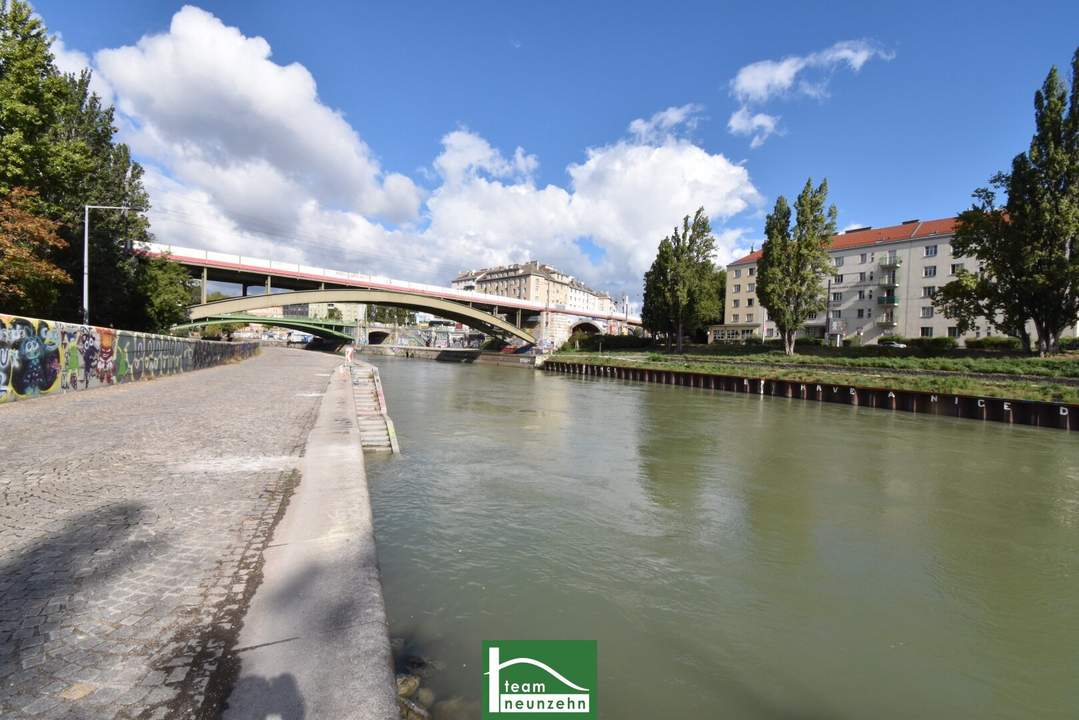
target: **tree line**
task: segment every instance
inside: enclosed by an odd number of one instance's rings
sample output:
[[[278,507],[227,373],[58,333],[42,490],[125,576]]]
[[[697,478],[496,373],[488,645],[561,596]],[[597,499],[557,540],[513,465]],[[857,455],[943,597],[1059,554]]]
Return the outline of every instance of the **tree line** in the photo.
[[[952,245],[956,255],[979,260],[978,272],[963,269],[934,296],[933,304],[945,316],[956,321],[960,334],[964,335],[980,320],[1008,335],[1019,338],[1025,350],[1044,354],[1058,350],[1061,334],[1079,318],[1079,48],[1072,58],[1070,92],[1055,65],[1034,95],[1035,131],[1028,149],[1014,157],[1010,171],[994,174],[989,187],[975,189],[973,206],[958,214]],[[834,271],[828,251],[836,231],[837,207],[827,204],[827,180],[815,186],[809,178],[792,207],[781,194],[767,217],[755,283],[759,303],[775,325],[787,355],[794,354],[797,334],[804,329],[806,322],[828,308],[824,280]],[[703,208],[660,242],[656,258],[645,277],[642,319],[645,328],[668,339],[673,335],[681,352],[683,336],[710,322],[722,322],[726,273],[711,262],[716,243]],[[998,193],[1007,197],[998,204]]]
[[[143,168],[132,159],[128,146],[115,141],[114,109],[89,90],[90,70],[74,75],[59,72],[50,49],[51,42],[44,24],[22,0],[0,3],[0,312],[75,322],[81,321],[84,205],[126,206],[139,209],[133,212],[91,211],[89,253],[92,321],[96,324],[135,330],[162,331],[183,320],[191,297],[187,272],[177,264],[138,253],[137,244],[153,240],[145,213],[150,201],[143,185]]]

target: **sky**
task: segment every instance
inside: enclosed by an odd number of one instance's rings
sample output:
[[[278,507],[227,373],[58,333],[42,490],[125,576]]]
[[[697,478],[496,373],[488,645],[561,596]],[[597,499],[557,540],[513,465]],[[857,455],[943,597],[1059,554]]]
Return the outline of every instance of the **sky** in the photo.
[[[54,39],[54,54],[62,71],[91,67],[96,91],[116,106],[119,135],[146,169],[153,231],[160,242],[442,284],[466,268],[539,259],[615,295],[640,301],[642,277],[660,241],[683,216],[705,206],[717,238],[717,262],[727,263],[762,243],[764,218],[779,195],[795,196],[807,180],[827,178],[841,228],[952,216],[970,204],[970,193],[1027,146],[1033,129],[1032,96],[1053,64],[1065,70],[1079,42],[1079,3],[844,3],[588,2],[365,3],[353,2],[80,2],[33,0]]]

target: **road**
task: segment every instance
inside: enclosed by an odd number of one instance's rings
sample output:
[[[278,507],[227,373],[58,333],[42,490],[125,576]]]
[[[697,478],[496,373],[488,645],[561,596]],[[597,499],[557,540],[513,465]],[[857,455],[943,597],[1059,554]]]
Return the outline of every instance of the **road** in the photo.
[[[261,580],[263,552],[300,479],[301,453],[338,358],[329,355],[267,347],[259,356],[240,363],[157,380],[0,406],[0,717],[89,718],[215,717],[240,669],[233,651],[245,612]]]

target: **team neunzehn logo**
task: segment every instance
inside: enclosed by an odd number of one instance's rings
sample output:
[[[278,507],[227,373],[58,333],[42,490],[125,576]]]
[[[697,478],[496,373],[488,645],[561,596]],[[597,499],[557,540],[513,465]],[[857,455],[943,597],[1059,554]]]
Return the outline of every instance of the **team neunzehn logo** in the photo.
[[[507,640],[503,641],[483,641],[485,663],[485,698],[483,719],[510,713],[519,714],[531,718],[596,718],[597,644],[594,640]]]

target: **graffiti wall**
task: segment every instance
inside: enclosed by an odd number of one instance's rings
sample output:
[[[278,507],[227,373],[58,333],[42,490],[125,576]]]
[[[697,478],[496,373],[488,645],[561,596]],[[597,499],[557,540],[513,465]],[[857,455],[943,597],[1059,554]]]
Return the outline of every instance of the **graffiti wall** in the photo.
[[[79,391],[95,387],[149,379],[212,366],[252,356],[257,350],[257,343],[230,343],[180,338],[0,314],[0,403],[61,392]]]

